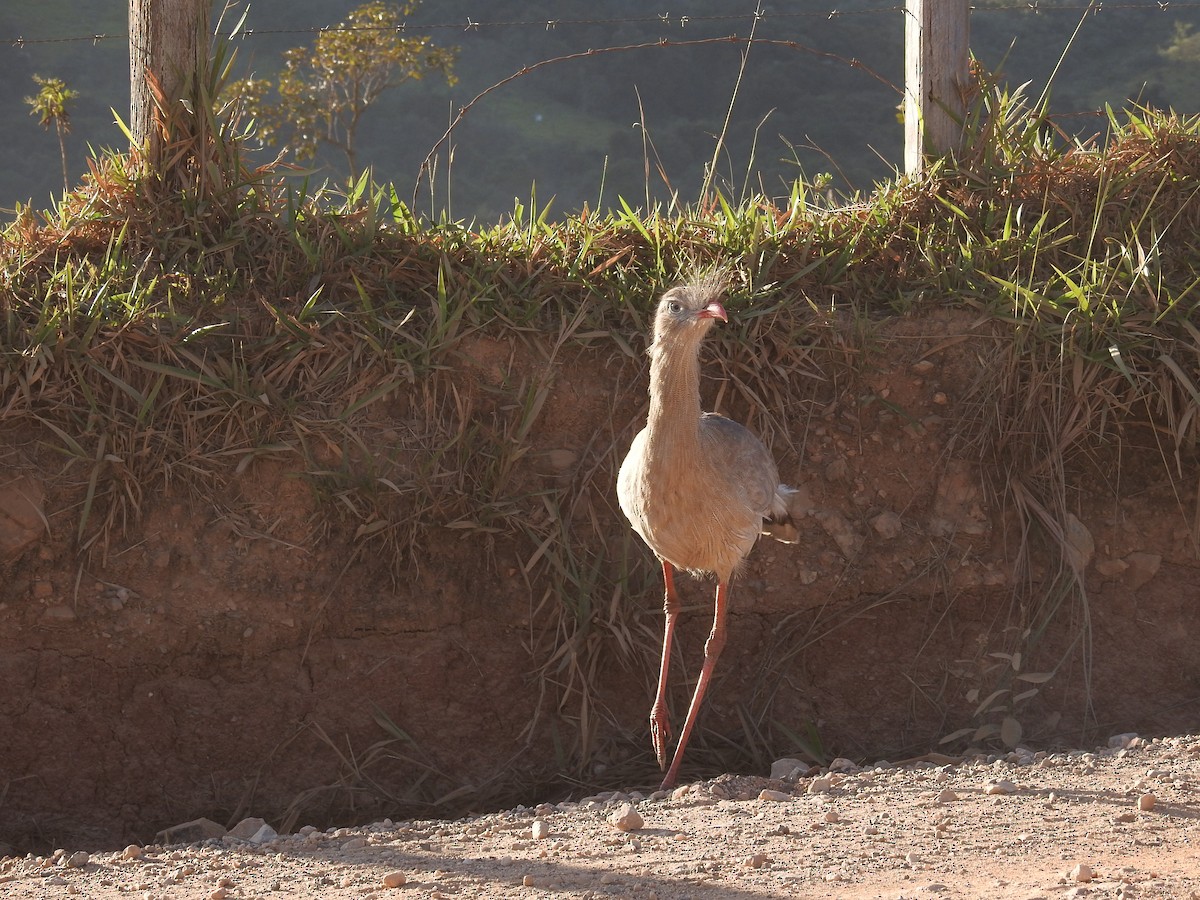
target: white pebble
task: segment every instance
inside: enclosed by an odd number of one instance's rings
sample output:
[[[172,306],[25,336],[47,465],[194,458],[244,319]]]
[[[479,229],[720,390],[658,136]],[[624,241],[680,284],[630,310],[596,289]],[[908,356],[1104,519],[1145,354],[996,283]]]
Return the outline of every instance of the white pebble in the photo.
[[[1005,795],[1015,793],[1017,790],[1016,784],[1008,780],[1003,779],[999,780],[986,782],[983,789],[985,794],[994,795]]]
[[[1089,865],[1085,863],[1079,863],[1070,870],[1069,879],[1078,882],[1090,882],[1094,876],[1093,871]]]
[[[765,801],[778,802],[787,802],[792,796],[786,792],[769,789],[763,789],[758,796],[758,799]]]
[[[640,830],[644,825],[644,819],[630,803],[624,803],[608,819],[618,830],[625,832]]]
[[[825,776],[820,776],[812,779],[809,784],[807,790],[807,794],[818,794],[828,792],[832,786],[832,778]]]
[[[936,795],[935,802],[940,803],[948,803],[957,801],[959,798],[957,794],[952,790],[948,788],[945,788]]]
[[[535,819],[531,824],[531,836],[533,840],[542,840],[549,836],[550,830],[547,822],[542,819]]]

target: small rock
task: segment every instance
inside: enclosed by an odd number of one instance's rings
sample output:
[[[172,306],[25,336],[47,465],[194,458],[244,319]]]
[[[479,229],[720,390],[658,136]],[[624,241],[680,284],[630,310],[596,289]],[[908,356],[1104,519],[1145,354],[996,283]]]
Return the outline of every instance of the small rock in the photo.
[[[1129,570],[1124,575],[1125,584],[1132,590],[1137,590],[1153,579],[1161,565],[1162,559],[1161,554],[1138,551],[1129,554],[1124,558]]]
[[[1138,738],[1138,734],[1134,732],[1116,734],[1109,737],[1107,742],[1109,749],[1128,749],[1132,744],[1132,742]]]
[[[535,819],[531,824],[531,838],[534,840],[543,840],[549,836],[550,830],[547,822],[542,819]]]
[[[935,802],[940,803],[948,803],[958,801],[959,799],[958,795],[952,790],[948,788],[944,788],[935,798]]]
[[[889,510],[879,514],[870,520],[871,527],[883,538],[889,540],[896,538],[902,531],[902,519],[894,512]]]
[[[89,863],[90,857],[87,852],[81,850],[74,853],[67,859],[66,866],[72,868],[83,868]]]
[[[785,802],[791,799],[791,795],[785,792],[771,789],[764,789],[758,794],[758,799],[765,801],[778,802]]]
[[[536,877],[531,874],[525,874],[522,879],[522,885],[526,887],[536,887],[538,886]]]
[[[1155,794],[1147,792],[1139,796],[1137,802],[1138,809],[1142,811],[1150,811],[1155,807],[1156,801]]]
[[[850,759],[838,757],[831,762],[828,767],[830,772],[852,773],[859,771],[859,766]]]
[[[122,859],[128,860],[141,858],[143,852],[143,848],[135,844],[131,844],[126,847],[122,853]]]
[[[360,836],[352,838],[341,845],[340,849],[344,852],[349,852],[362,849],[367,846],[367,841],[365,837]]]
[[[827,823],[836,823],[840,821],[840,814],[835,810],[828,810],[824,816],[824,821]]]
[[[242,820],[229,831],[229,836],[255,844],[264,844],[278,837],[278,833],[262,819],[257,817],[249,817]]]
[[[407,879],[405,873],[398,871],[392,871],[383,876],[383,887],[390,888],[396,888],[405,885]]]
[[[218,887],[208,895],[208,900],[225,900],[228,896],[228,890],[224,887]]]
[[[760,869],[769,861],[769,857],[765,854],[760,852],[753,855],[745,860],[745,864],[749,867],[756,869]]]
[[[1005,795],[1017,792],[1017,786],[1012,782],[1005,779],[1000,780],[986,782],[983,789],[984,793],[990,795]]]
[[[610,823],[623,832],[637,831],[644,826],[644,820],[631,803],[624,803],[609,818]]]
[[[42,615],[43,619],[49,621],[67,622],[76,620],[78,617],[74,610],[69,606],[62,604],[57,604],[46,607]]]
[[[807,788],[807,794],[818,794],[830,791],[832,787],[832,779],[827,776],[820,776],[812,779]]]
[[[914,374],[921,375],[926,375],[932,372],[936,365],[931,361],[927,359],[922,359],[915,363],[910,367],[910,371]]]
[[[560,471],[564,471],[570,469],[578,460],[579,454],[572,450],[564,448],[559,448],[548,451],[546,455],[549,462],[552,467]]]
[[[1081,863],[1073,867],[1068,874],[1068,879],[1077,882],[1089,882],[1093,879],[1094,874],[1089,864]]]
[[[777,760],[772,764],[770,776],[772,780],[781,780],[795,775],[797,771],[803,772],[807,770],[808,766],[799,759],[791,758],[782,758]]]

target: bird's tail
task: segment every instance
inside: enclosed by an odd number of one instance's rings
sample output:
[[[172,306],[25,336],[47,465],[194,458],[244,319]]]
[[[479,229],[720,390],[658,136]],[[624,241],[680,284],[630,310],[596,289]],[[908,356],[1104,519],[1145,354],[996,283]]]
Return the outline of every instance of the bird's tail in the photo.
[[[798,493],[796,489],[786,485],[781,484],[777,486],[769,516],[763,522],[761,533],[783,543],[798,543],[799,539],[798,530],[794,524],[791,509],[792,497]]]

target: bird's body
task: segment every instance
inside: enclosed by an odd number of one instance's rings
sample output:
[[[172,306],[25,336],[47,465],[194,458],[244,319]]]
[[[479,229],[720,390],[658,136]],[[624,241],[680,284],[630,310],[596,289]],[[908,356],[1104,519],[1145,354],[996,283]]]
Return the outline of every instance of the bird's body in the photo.
[[[618,476],[618,503],[633,527],[661,561],[666,585],[664,645],[657,696],[651,715],[652,738],[659,761],[664,767],[668,722],[665,698],[671,643],[679,606],[672,577],[675,569],[714,574],[718,581],[713,628],[706,646],[704,664],[672,764],[663,782],[663,788],[673,786],[686,743],[724,640],[729,583],[762,532],[765,520],[787,518],[787,500],[792,489],[780,484],[776,464],[763,443],[746,428],[722,416],[701,411],[699,388],[699,347],[714,319],[728,319],[717,297],[721,286],[712,279],[668,290],[657,307],[651,348],[650,405],[647,424],[634,440]]]

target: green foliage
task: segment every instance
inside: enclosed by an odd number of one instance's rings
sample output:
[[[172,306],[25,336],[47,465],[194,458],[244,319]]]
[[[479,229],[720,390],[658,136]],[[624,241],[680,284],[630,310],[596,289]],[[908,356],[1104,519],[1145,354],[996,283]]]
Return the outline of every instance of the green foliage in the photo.
[[[237,101],[255,120],[258,137],[266,143],[292,150],[299,159],[313,158],[322,142],[341,150],[345,157],[351,181],[358,175],[357,134],[361,118],[385,90],[430,74],[441,74],[451,86],[456,80],[452,70],[458,49],[436,47],[427,37],[405,36],[405,20],[418,5],[418,0],[410,0],[402,6],[374,0],[354,9],[340,27],[319,33],[310,48],[297,47],[283,53],[283,69],[275,85],[264,79],[249,78],[230,84],[226,96]]]
[[[34,74],[33,79],[39,86],[38,94],[25,98],[25,103],[31,107],[31,115],[39,116],[39,124],[44,128],[49,128],[53,123],[58,137],[63,173],[64,192],[69,188],[66,151],[64,137],[70,130],[70,117],[66,105],[77,96],[78,92],[67,87],[64,80],[56,78],[47,78]]]

